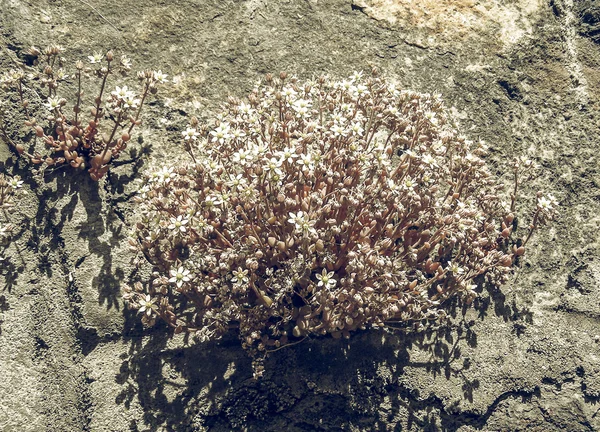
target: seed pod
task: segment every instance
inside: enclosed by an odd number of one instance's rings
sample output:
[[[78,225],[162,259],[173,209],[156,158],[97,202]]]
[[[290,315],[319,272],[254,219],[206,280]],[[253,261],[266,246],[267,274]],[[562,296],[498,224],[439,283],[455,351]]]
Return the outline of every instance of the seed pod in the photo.
[[[388,238],[385,238],[381,243],[381,247],[385,249],[389,248],[392,244],[392,240]]]
[[[324,244],[322,240],[320,239],[315,243],[315,247],[318,252],[322,252],[324,249]]]

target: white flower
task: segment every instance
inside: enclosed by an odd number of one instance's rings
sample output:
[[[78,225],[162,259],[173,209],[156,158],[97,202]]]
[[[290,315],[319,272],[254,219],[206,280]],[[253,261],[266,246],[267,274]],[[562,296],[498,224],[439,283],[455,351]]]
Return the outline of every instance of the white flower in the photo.
[[[386,150],[382,148],[379,148],[375,149],[377,153],[376,152],[375,158],[379,165],[384,166],[389,166],[391,162],[385,151]]]
[[[145,240],[152,242],[156,241],[159,237],[160,233],[158,229],[151,231],[149,235],[145,237]]]
[[[467,153],[466,157],[465,155],[465,160],[466,160],[471,163],[475,162],[481,159],[471,153]]]
[[[248,269],[244,270],[240,267],[239,266],[237,271],[233,271],[232,273],[234,277],[231,280],[234,284],[239,285],[245,284],[249,282],[249,280],[247,276],[248,274]]]
[[[65,80],[69,77],[69,75],[65,73],[65,72],[61,67],[56,73],[56,79],[60,81]]]
[[[339,124],[342,125],[346,123],[348,119],[338,112],[337,112],[333,114],[331,118],[335,124]]]
[[[197,140],[197,137],[200,135],[196,128],[187,127],[185,131],[181,132],[184,138],[184,140],[188,141],[191,140]]]
[[[423,163],[432,167],[436,167],[437,165],[434,158],[429,154],[424,154],[421,159]]]
[[[232,189],[236,189],[239,191],[243,190],[246,185],[247,185],[247,181],[245,177],[240,173],[234,178],[227,182],[226,181],[226,185]]]
[[[417,153],[410,149],[408,149],[404,151],[404,155],[405,154],[409,157],[413,159],[419,158],[418,157]]]
[[[231,137],[230,132],[229,134],[230,128],[229,123],[223,122],[214,130],[209,133],[213,136],[212,141],[213,142],[218,142],[221,144],[223,144],[225,140]]]
[[[398,192],[400,189],[399,185],[392,179],[388,179],[388,188],[393,192]]]
[[[133,98],[135,95],[135,93],[129,90],[128,90],[127,86],[123,86],[123,87],[116,86],[114,91],[110,93],[115,97],[115,98],[120,100],[124,100],[127,98]]]
[[[296,213],[290,212],[288,222],[292,224],[294,224],[297,229],[300,228],[305,219],[304,212],[300,211]]]
[[[358,84],[357,86],[353,86],[349,89],[353,97],[356,98],[360,97],[369,93],[367,86],[366,86],[362,84]]]
[[[184,267],[180,267],[176,270],[171,270],[170,273],[171,277],[169,280],[170,283],[175,283],[179,289],[183,284],[185,282],[189,282],[190,280],[189,276],[190,272],[189,270],[182,268]]]
[[[269,149],[267,145],[261,142],[258,143],[250,147],[250,151],[255,157],[259,157],[266,153]]]
[[[308,219],[307,215],[301,211],[296,213],[290,212],[288,222],[294,224],[296,231],[305,235],[317,233],[314,227],[316,221]]]
[[[14,177],[8,181],[8,184],[15,190],[22,187],[23,181],[17,176]]]
[[[453,274],[455,277],[464,273],[464,268],[461,267],[457,264],[450,261],[448,263],[447,270]]]
[[[353,80],[351,77],[349,80],[345,80],[340,82],[336,82],[334,85],[335,88],[339,88],[346,91],[349,91],[351,87],[353,87],[352,82],[353,84]]]
[[[317,274],[316,277],[319,281],[317,285],[320,287],[323,287],[327,289],[331,289],[334,288],[337,282],[333,277],[334,276],[334,272],[329,272],[328,273],[326,269],[323,269],[321,274]]]
[[[354,72],[350,78],[353,82],[358,81],[359,81],[362,79],[363,73],[362,71],[354,71]]]
[[[297,99],[292,105],[292,109],[296,112],[299,117],[307,117],[310,113],[311,101],[303,99]]]
[[[271,184],[273,188],[279,188],[282,184],[282,176],[279,174],[275,173],[271,173],[269,177],[269,181]]]
[[[94,64],[102,62],[104,55],[99,53],[95,53],[91,56],[88,56],[90,63]]]
[[[263,168],[265,171],[271,175],[276,175],[280,176],[283,174],[280,168],[279,168],[282,164],[281,160],[277,160],[276,158],[271,158],[266,164]]]
[[[346,132],[345,128],[341,125],[336,123],[331,128],[331,132],[333,133],[334,137],[341,136],[346,136]]]
[[[127,108],[134,109],[138,107],[140,103],[140,99],[135,99],[134,95],[132,94],[133,95],[128,95],[123,101],[124,107]]]
[[[537,205],[540,210],[547,212],[552,212],[554,209],[558,204],[557,200],[556,199],[553,195],[549,194],[548,193],[547,197],[543,197],[543,196],[539,198],[538,199]]]
[[[173,167],[163,166],[160,170],[156,171],[150,173],[149,178],[149,182],[165,183],[169,183],[172,178],[177,175],[173,172]]]
[[[120,63],[123,68],[127,70],[129,70],[131,67],[131,60],[124,55],[122,55],[120,59]]]
[[[243,138],[246,135],[244,131],[240,129],[236,129],[231,132],[231,137],[239,139],[239,138]]]
[[[161,70],[159,70],[153,72],[153,76],[154,80],[162,84],[166,83],[167,81],[167,77],[168,75],[163,73]]]
[[[364,130],[360,122],[354,122],[351,127],[351,131],[353,135],[358,136],[362,136],[364,131]]]
[[[428,111],[424,113],[424,117],[428,119],[431,124],[435,126],[436,125],[438,124],[438,120],[436,116],[436,113],[431,111]]]
[[[300,164],[303,169],[311,170],[314,168],[314,164],[312,158],[310,154],[304,154],[300,155],[300,159],[297,160],[297,163]]]
[[[316,230],[314,226],[316,222],[315,220],[305,220],[298,226],[296,226],[296,230],[300,232],[306,236],[309,234],[316,234]]]
[[[206,206],[210,208],[217,206],[223,203],[223,202],[220,196],[216,195],[210,195],[205,198],[205,206]]]
[[[180,215],[176,217],[178,218],[170,218],[170,224],[168,227],[168,229],[182,232],[186,232],[186,228],[185,225],[190,221],[182,216],[184,215]]]
[[[218,204],[223,204],[229,202],[229,201],[231,197],[231,193],[227,192],[220,192],[222,193],[218,194],[217,199]]]
[[[398,108],[394,106],[389,106],[387,110],[388,113],[393,116],[397,116],[399,113],[399,112]]]
[[[461,284],[462,289],[463,287],[463,292],[467,295],[475,297],[478,297],[477,291],[476,290],[478,286],[475,284],[469,284],[467,285]]]
[[[283,88],[281,92],[282,95],[291,98],[293,98],[297,93],[292,87],[288,86],[287,86]]]
[[[275,154],[280,158],[282,163],[284,162],[293,163],[294,159],[298,157],[299,156],[295,153],[295,149],[294,149],[290,147],[286,147],[281,151],[276,152]]]
[[[60,108],[61,104],[60,103],[60,98],[58,97],[49,97],[47,103],[44,103],[44,107],[45,106],[51,111]]]
[[[153,312],[155,307],[156,298],[151,298],[150,294],[145,296],[147,297],[139,300],[140,306],[141,306],[138,311],[140,313],[146,313],[146,315],[151,316]]]
[[[253,156],[251,152],[247,150],[243,149],[240,149],[240,150],[234,153],[232,158],[233,162],[238,163],[243,166],[245,166],[251,162],[253,158]]]
[[[253,113],[254,111],[254,110],[250,105],[243,102],[238,106],[240,113],[249,115]]]

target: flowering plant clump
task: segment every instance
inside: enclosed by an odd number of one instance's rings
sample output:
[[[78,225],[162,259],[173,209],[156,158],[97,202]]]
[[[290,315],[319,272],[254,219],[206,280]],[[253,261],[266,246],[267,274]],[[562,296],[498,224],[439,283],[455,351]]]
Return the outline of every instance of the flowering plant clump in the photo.
[[[22,188],[23,182],[18,175],[10,177],[0,172],[0,248],[0,261],[4,261],[3,254],[4,250],[10,243],[13,230],[13,225],[9,219],[9,215],[15,211],[15,205],[24,193]]]
[[[268,75],[264,87],[256,87],[244,102],[231,97],[215,124],[201,127],[195,117],[183,133],[183,142],[191,161],[148,171],[137,199],[139,217],[130,243],[138,265],[148,262],[154,267],[151,279],[124,286],[124,296],[131,308],[139,310],[146,325],[161,317],[177,332],[191,332],[201,341],[217,339],[234,326],[244,347],[253,353],[267,352],[310,335],[348,336],[353,330],[400,321],[444,318],[442,302],[457,295],[472,300],[480,276],[497,285],[505,282],[517,255],[523,254],[526,241],[511,242],[518,174],[527,164],[516,164],[512,204],[500,198],[502,187],[485,166],[485,145],[467,140],[456,131],[447,117],[441,97],[401,90],[375,74],[367,79],[359,73],[336,83],[323,76],[314,82],[300,83],[282,73],[278,80]],[[541,196],[529,233],[552,218],[556,201]]]
[[[36,59],[39,68],[35,73],[27,74],[22,70],[11,70],[0,77],[0,88],[15,90],[26,117],[26,126],[31,127],[37,137],[43,141],[49,152],[45,156],[36,151],[29,153],[21,143],[15,143],[9,136],[4,124],[0,124],[0,136],[20,154],[27,156],[32,163],[45,167],[55,167],[67,164],[75,168],[87,168],[92,179],[98,180],[105,175],[111,162],[116,159],[127,146],[135,126],[141,124],[140,115],[143,105],[149,94],[155,92],[157,83],[165,82],[167,76],[160,71],[149,71],[139,72],[137,77],[140,82],[140,92],[132,91],[126,86],[116,86],[114,90],[110,91],[107,84],[110,76],[118,73],[124,75],[131,69],[131,61],[123,55],[118,62],[111,51],[105,54],[96,54],[88,57],[91,67],[86,67],[82,61],[76,62],[74,75],[68,75],[64,69],[64,59],[60,56],[64,50],[58,46],[50,46],[42,52],[33,47],[28,51],[28,55]],[[32,115],[26,87],[30,83],[37,83],[43,96],[43,105],[47,113],[48,126],[43,126]],[[83,115],[84,93],[82,89],[82,77],[93,75],[99,79],[100,85],[98,94],[94,99],[87,118]],[[64,81],[74,81],[77,87],[76,100],[71,108],[67,109],[67,100],[59,96],[57,90]]]

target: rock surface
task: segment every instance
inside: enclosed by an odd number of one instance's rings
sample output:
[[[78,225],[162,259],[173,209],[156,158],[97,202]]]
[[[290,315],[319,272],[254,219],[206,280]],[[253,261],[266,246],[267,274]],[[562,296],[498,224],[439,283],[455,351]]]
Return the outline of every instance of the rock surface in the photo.
[[[307,430],[600,431],[600,237],[599,141],[600,57],[600,7],[594,1],[406,0],[279,0],[197,0],[182,2],[144,0],[87,2],[82,0],[0,0],[0,73],[23,61],[26,48],[54,43],[67,47],[67,62],[110,49],[130,55],[138,68],[161,69],[175,79],[148,108],[138,150],[99,183],[66,170],[46,176],[41,183],[28,176],[28,168],[0,144],[0,157],[6,172],[23,176],[28,192],[16,216],[17,233],[2,269],[3,288],[0,292],[0,431],[98,431]],[[131,200],[137,175],[150,163],[181,157],[176,144],[190,114],[209,119],[228,95],[243,97],[264,73],[285,70],[306,79],[324,73],[339,78],[378,66],[386,76],[413,90],[442,93],[466,136],[483,139],[491,146],[489,161],[501,176],[514,155],[527,155],[542,166],[541,175],[526,188],[530,197],[539,189],[554,193],[561,205],[561,216],[548,233],[535,239],[514,279],[500,290],[484,291],[473,309],[453,309],[453,325],[443,329],[393,333],[370,331],[356,334],[348,341],[317,339],[278,351],[268,360],[264,379],[252,381],[251,363],[234,338],[205,346],[188,346],[182,339],[170,339],[162,326],[145,331],[120,300],[119,284],[131,274],[126,238],[135,208]]]

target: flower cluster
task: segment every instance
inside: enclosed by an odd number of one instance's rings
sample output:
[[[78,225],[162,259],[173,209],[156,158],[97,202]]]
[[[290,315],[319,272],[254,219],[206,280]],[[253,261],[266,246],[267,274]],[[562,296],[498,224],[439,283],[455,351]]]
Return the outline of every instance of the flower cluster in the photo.
[[[51,46],[42,51],[32,47],[27,54],[37,59],[39,71],[29,76],[20,70],[9,71],[0,77],[0,88],[16,90],[27,119],[25,124],[35,132],[35,136],[42,140],[49,151],[45,156],[35,150],[31,153],[26,150],[23,144],[14,142],[4,128],[0,128],[0,136],[20,154],[27,156],[32,163],[45,167],[54,167],[68,164],[75,168],[87,168],[91,178],[97,181],[107,173],[110,162],[117,159],[130,141],[132,132],[135,126],[141,124],[140,115],[143,105],[149,94],[156,92],[156,84],[165,82],[167,76],[160,71],[149,71],[139,72],[137,76],[140,83],[139,91],[130,90],[127,86],[117,87],[111,93],[108,89],[108,78],[118,72],[124,76],[131,68],[131,61],[124,56],[117,62],[112,52],[88,56],[91,68],[79,60],[75,66],[75,71],[72,76],[68,75],[63,68],[62,48],[58,46]],[[30,111],[30,102],[26,97],[25,84],[37,82],[41,88],[39,92],[43,100],[47,116],[47,127],[33,117]],[[94,98],[87,118],[83,114],[83,104],[82,77],[91,75],[96,76],[100,82],[99,94]],[[67,109],[67,100],[59,96],[57,90],[63,81],[74,81],[77,87],[76,100],[71,108]]]
[[[257,86],[244,102],[230,97],[224,111],[213,126],[200,126],[194,117],[181,136],[192,161],[148,171],[137,198],[139,218],[129,244],[138,254],[134,262],[142,267],[147,262],[153,266],[152,279],[124,287],[124,297],[132,308],[139,310],[148,325],[160,317],[178,332],[191,332],[201,341],[216,339],[235,326],[244,347],[253,353],[267,352],[309,335],[347,336],[353,331],[392,322],[444,318],[443,301],[459,295],[470,301],[476,294],[477,281],[504,282],[523,246],[509,244],[515,215],[501,196],[503,188],[484,164],[485,144],[470,141],[458,133],[448,119],[441,97],[399,89],[375,74],[366,79],[359,72],[345,80],[333,82],[324,76],[313,82],[300,83],[295,78],[267,76],[265,86]],[[540,199],[537,206],[550,217],[555,204]]]
[[[0,172],[0,209],[2,210],[0,213],[0,244],[4,249],[10,243],[13,227],[8,218],[10,213],[15,211],[16,205],[23,193],[23,182],[19,176],[10,177]],[[0,261],[3,261],[2,253],[0,253]]]

